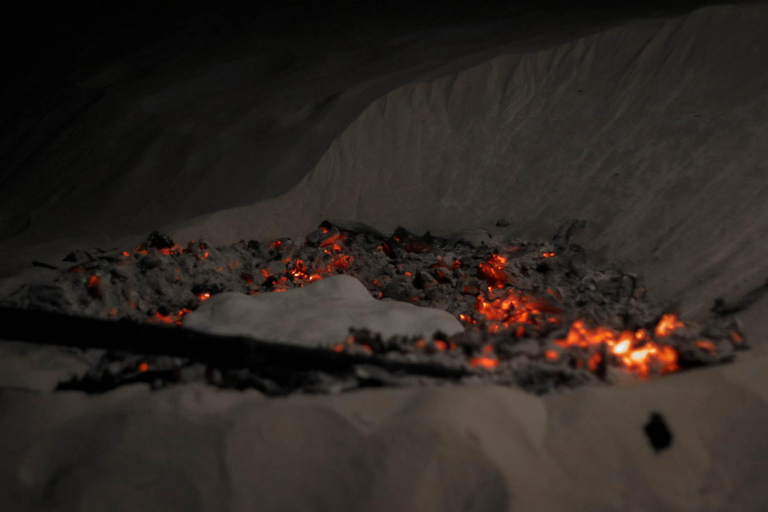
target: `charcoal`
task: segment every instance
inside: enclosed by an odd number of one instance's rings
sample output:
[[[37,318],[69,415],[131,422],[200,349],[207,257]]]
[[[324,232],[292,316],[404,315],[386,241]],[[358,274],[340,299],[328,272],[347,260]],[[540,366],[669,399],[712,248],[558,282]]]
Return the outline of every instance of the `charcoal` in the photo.
[[[456,233],[448,238],[448,245],[452,247],[463,245],[475,248],[479,248],[491,245],[493,239],[488,231],[481,229],[474,229],[472,230],[466,230]]]
[[[163,266],[163,260],[155,253],[150,253],[140,259],[138,263],[141,268],[145,270],[149,270],[158,268]]]
[[[500,227],[507,227],[511,225],[511,224],[508,220],[504,219],[499,219],[495,224],[495,226]]]
[[[325,232],[319,229],[309,233],[306,237],[306,244],[312,247],[318,247],[323,239],[325,234]]]
[[[158,231],[154,231],[147,237],[146,241],[142,245],[147,248],[161,249],[170,248],[175,245],[172,239],[168,236],[164,234],[159,233]]]
[[[386,237],[379,231],[373,227],[361,222],[344,220],[327,220],[320,224],[328,228],[333,226],[342,232],[353,234],[364,234],[373,236],[374,238],[381,239]]]
[[[585,223],[573,220],[560,227],[551,242],[533,242],[519,239],[497,240],[484,230],[469,230],[447,239],[398,227],[390,237],[358,222],[327,221],[301,241],[287,239],[241,242],[213,249],[203,240],[192,241],[183,249],[167,236],[154,231],[132,251],[74,251],[68,259],[72,267],[51,271],[50,283],[24,286],[1,301],[1,306],[152,324],[181,325],[186,314],[212,295],[225,292],[252,294],[289,290],[341,272],[360,279],[374,298],[441,308],[458,317],[466,331],[448,338],[438,333],[426,338],[396,337],[384,340],[376,333],[352,331],[349,341],[336,340],[345,357],[370,358],[371,363],[338,370],[261,366],[242,369],[213,368],[187,359],[173,360],[127,354],[111,354],[110,364],[96,365],[83,380],[62,383],[63,388],[97,392],[138,381],[155,387],[197,381],[223,387],[254,388],[272,396],[296,392],[331,393],[368,386],[420,385],[461,376],[462,382],[489,382],[515,386],[539,394],[588,384],[595,385],[649,377],[684,368],[729,362],[737,351],[748,347],[741,326],[731,314],[762,293],[762,288],[751,291],[744,300],[720,304],[714,317],[678,325],[660,336],[655,332],[664,314],[674,314],[649,299],[640,277],[617,269],[591,268],[584,248],[571,241]],[[611,351],[627,331],[634,334],[632,350],[674,355],[673,361],[660,359],[636,366]],[[430,376],[390,370],[389,363],[420,365]],[[604,342],[590,344],[579,337],[599,330],[613,340],[612,349]],[[150,370],[136,371],[141,358]]]
[[[38,261],[34,260],[36,261],[32,261],[31,265],[34,267],[42,268],[52,270],[60,270],[60,268],[50,264],[44,262]]]
[[[413,282],[415,287],[419,289],[428,289],[437,286],[438,282],[436,278],[429,272],[425,270],[419,270],[416,275]]]

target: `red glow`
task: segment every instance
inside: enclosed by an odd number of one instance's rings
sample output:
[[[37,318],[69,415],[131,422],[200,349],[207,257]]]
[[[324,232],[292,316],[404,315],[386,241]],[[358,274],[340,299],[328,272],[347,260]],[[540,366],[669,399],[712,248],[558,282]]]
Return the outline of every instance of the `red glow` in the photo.
[[[512,288],[508,288],[500,298],[489,292],[488,296],[478,295],[475,306],[475,310],[485,317],[486,321],[498,322],[505,328],[509,328],[515,324],[524,324],[539,325],[545,323],[558,323],[560,310],[543,301],[524,294]],[[524,334],[523,330],[520,335]]]
[[[482,367],[488,369],[495,369],[498,365],[498,360],[492,358],[486,357],[472,357],[469,362],[470,366],[475,367]]]
[[[157,320],[163,323],[170,324],[176,323],[176,319],[173,318],[169,315],[163,315],[159,312],[156,312],[153,317]]]
[[[211,296],[212,295],[208,292],[202,292],[204,293],[199,293],[197,296],[198,298],[201,302],[206,300],[210,298]]]
[[[508,280],[508,277],[504,270],[508,259],[497,254],[493,254],[486,262],[482,262],[478,264],[478,277],[486,281],[491,286],[501,289]]]
[[[168,248],[163,248],[159,250],[160,253],[167,256],[180,254],[183,252],[183,248],[179,245],[173,245],[172,247]]]
[[[149,371],[149,365],[145,362],[141,362],[138,366],[138,371],[141,373],[145,373]]]
[[[338,247],[339,252],[342,249],[335,242],[346,239],[344,235],[340,233],[334,235],[329,237],[321,242],[318,247],[326,247],[333,244],[335,250]]]
[[[683,322],[679,321],[678,317],[674,314],[664,314],[656,327],[655,331],[656,337],[664,337],[668,336],[673,332],[678,329],[685,327]]]
[[[576,321],[572,325],[565,339],[555,340],[555,343],[564,348],[577,347],[591,352],[589,363],[591,369],[596,367],[602,361],[594,356],[599,354],[600,346],[605,346],[608,352],[618,364],[642,377],[647,377],[651,371],[666,373],[678,370],[678,354],[672,347],[660,344],[650,339],[647,330],[641,329],[635,332],[625,331],[619,333],[603,326],[588,328],[583,321]]]

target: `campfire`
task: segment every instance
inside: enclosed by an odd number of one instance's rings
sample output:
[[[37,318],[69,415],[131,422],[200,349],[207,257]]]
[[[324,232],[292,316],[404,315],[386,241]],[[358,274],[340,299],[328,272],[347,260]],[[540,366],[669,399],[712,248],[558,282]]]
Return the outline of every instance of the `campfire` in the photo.
[[[583,223],[570,222],[549,242],[509,241],[472,242],[459,236],[450,238],[414,234],[400,227],[389,237],[359,223],[324,223],[302,240],[280,239],[265,243],[251,241],[215,248],[198,239],[183,247],[156,231],[133,250],[75,251],[65,259],[70,264],[45,285],[28,285],[6,300],[5,306],[176,327],[203,302],[222,292],[238,292],[252,296],[300,288],[334,275],[347,274],[361,281],[374,299],[400,301],[450,312],[464,325],[464,332],[449,336],[439,332],[420,337],[398,336],[387,338],[365,330],[351,331],[347,339],[329,340],[326,350],[373,361],[412,361],[467,371],[464,378],[518,386],[539,393],[582,384],[645,379],[697,366],[732,360],[735,351],[747,347],[737,321],[712,318],[703,322],[684,321],[673,311],[651,301],[639,276],[614,269],[594,269],[588,265],[584,248],[571,241]],[[85,378],[66,383],[66,387],[87,387],[104,380],[108,366],[114,385],[145,379],[164,385],[187,378],[203,379],[217,385],[269,388],[277,394],[294,391],[328,391],[339,387],[318,384],[351,377],[304,370],[304,378],[276,387],[263,384],[271,378],[234,368],[211,368],[191,360],[109,353]],[[396,369],[388,377],[375,379],[377,385],[404,382]],[[344,389],[371,384],[371,377],[358,377]]]

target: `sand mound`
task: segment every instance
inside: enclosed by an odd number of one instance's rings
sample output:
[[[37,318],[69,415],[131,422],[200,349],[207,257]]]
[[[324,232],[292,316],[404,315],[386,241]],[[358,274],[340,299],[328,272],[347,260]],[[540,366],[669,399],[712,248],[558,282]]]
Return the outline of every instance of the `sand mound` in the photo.
[[[385,338],[395,335],[424,336],[430,337],[437,330],[449,335],[464,331],[463,327],[457,319],[443,310],[419,307],[407,303],[374,299],[360,281],[351,276],[337,275],[300,288],[278,293],[263,293],[253,296],[232,292],[219,294],[206,301],[199,309],[185,316],[183,327],[215,334],[252,336],[262,340],[308,345],[329,345],[344,342],[350,328],[366,329],[380,333]]]

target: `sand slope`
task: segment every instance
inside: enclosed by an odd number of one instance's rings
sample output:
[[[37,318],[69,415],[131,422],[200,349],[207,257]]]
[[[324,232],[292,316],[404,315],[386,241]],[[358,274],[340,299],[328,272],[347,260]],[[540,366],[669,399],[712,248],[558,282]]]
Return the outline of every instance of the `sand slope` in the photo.
[[[335,138],[372,102],[398,86],[459,71],[498,55],[548,47],[636,19],[665,15],[712,3],[708,0],[629,0],[620,3],[588,0],[579,2],[494,0],[470,5],[460,1],[332,2],[328,1],[256,2],[195,0],[158,5],[151,3],[90,2],[72,9],[50,8],[70,15],[62,20],[46,20],[44,3],[31,8],[27,24],[8,21],[4,31],[14,42],[7,45],[7,86],[0,94],[0,164],[0,239],[4,246],[0,275],[12,273],[35,257],[59,258],[79,245],[131,243],[155,229],[162,229],[193,216],[257,202],[287,192],[311,170]]]
[[[708,308],[716,294],[738,295],[768,279],[768,217],[762,214],[768,207],[768,68],[768,6],[707,7],[677,19],[636,23],[538,52],[500,57],[472,69],[437,80],[402,87],[375,101],[332,145],[316,167],[295,189],[276,200],[217,214],[181,233],[182,238],[198,233],[235,239],[252,232],[301,233],[323,218],[354,218],[387,230],[399,225],[441,233],[466,227],[491,226],[498,218],[509,218],[514,235],[538,238],[550,236],[561,222],[577,216],[590,222],[583,240],[592,253],[645,274],[655,294],[670,298],[693,298],[693,308]]]

